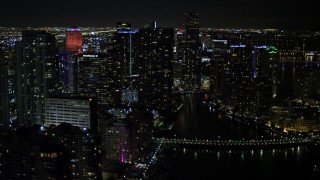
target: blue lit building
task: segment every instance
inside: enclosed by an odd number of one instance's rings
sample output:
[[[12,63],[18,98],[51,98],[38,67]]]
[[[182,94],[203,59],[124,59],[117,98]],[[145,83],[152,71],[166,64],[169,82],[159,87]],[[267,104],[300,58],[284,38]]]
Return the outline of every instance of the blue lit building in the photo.
[[[77,67],[76,56],[74,56],[72,52],[65,51],[67,52],[60,52],[59,55],[59,76],[61,88],[61,92],[64,94],[75,94],[77,91],[77,85],[76,87],[77,81]]]

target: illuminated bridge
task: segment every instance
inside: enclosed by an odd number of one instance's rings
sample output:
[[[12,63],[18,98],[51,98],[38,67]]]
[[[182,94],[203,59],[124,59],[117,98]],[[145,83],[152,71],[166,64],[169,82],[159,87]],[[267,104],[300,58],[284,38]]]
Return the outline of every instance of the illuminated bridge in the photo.
[[[210,92],[207,90],[202,90],[196,91],[191,90],[187,91],[173,91],[173,94],[180,95],[195,94],[207,94]]]
[[[315,142],[315,140],[310,138],[286,138],[280,139],[258,140],[206,140],[190,139],[164,138],[156,138],[155,140],[159,142],[161,141],[164,144],[169,144],[183,146],[206,146],[221,147],[225,148],[240,147],[251,147],[249,148],[256,147],[271,147],[290,146],[294,146],[311,144],[311,143]]]

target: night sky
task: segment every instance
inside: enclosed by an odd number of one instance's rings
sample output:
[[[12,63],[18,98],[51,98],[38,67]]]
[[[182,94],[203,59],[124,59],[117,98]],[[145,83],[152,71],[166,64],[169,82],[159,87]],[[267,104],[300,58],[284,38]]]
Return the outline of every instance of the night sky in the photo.
[[[60,26],[64,27],[73,26],[88,26],[103,27],[110,26],[114,27],[117,21],[131,22],[133,26],[138,28],[152,21],[156,21],[161,27],[184,27],[184,13],[190,11],[199,13],[200,21],[200,27],[225,28],[252,28],[309,29],[320,29],[320,11],[315,0],[305,0],[296,2],[292,1],[280,0],[258,1],[260,0],[191,0],[187,1],[177,0],[161,0],[157,1],[149,0],[81,0],[77,1],[73,0],[1,0],[0,11],[0,26],[11,26],[15,27],[36,26]]]

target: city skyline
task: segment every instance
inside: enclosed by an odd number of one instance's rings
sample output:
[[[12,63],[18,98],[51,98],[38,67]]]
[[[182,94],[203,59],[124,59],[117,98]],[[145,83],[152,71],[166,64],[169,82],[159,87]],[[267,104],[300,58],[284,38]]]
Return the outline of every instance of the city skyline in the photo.
[[[320,176],[320,57],[320,38],[315,19],[305,20],[313,14],[293,15],[298,6],[286,7],[285,3],[277,3],[277,8],[290,9],[285,17],[292,17],[291,22],[296,21],[295,29],[290,29],[290,21],[282,24],[286,29],[266,27],[262,28],[207,28],[202,23],[212,19],[202,14],[205,10],[195,6],[194,11],[184,9],[193,4],[185,2],[178,7],[177,2],[148,4],[144,0],[115,9],[109,20],[115,21],[103,27],[96,27],[86,24],[97,15],[103,15],[104,1],[94,0],[90,3],[97,13],[93,13],[88,5],[85,10],[79,2],[71,6],[72,2],[63,3],[59,0],[40,6],[32,0],[28,4],[17,4],[15,17],[25,14],[18,22],[28,24],[30,16],[35,23],[26,27],[2,27],[0,22],[0,179],[96,179],[100,180],[157,179],[211,179],[234,176],[247,178],[302,177],[309,179]],[[145,14],[157,14],[161,7],[175,7],[184,11],[169,19],[179,27],[172,27],[169,21],[162,22],[157,19],[141,18],[145,12],[133,5],[141,5],[145,9],[150,6],[160,8]],[[258,12],[256,2],[229,0],[235,10],[246,12],[243,17],[236,16],[239,24],[244,23],[240,19],[248,17],[246,26],[255,24],[251,13]],[[276,24],[286,19],[272,20],[284,15],[275,9],[272,16],[266,17],[262,9],[256,19],[263,26],[271,25],[261,19],[268,18]],[[40,25],[44,23],[63,23],[76,22],[71,25]],[[131,9],[141,13],[128,19]],[[70,18],[59,19],[65,12],[71,14]],[[51,8],[57,9],[55,16],[50,17]],[[113,18],[120,13],[124,19]],[[272,5],[273,0],[263,3]],[[179,25],[175,18],[184,22]],[[227,10],[221,16],[227,16]],[[170,13],[161,15],[169,17]]]
[[[48,2],[42,4],[34,0],[24,2],[10,1],[2,2],[0,26],[24,27],[29,26],[65,26],[69,27],[76,26],[89,26],[100,27],[113,26],[119,21],[132,23],[134,28],[138,28],[152,21],[157,21],[160,26],[165,27],[184,27],[184,12],[199,12],[200,22],[200,27],[206,28],[268,28],[291,29],[320,29],[320,24],[316,23],[319,16],[316,12],[316,6],[312,6],[311,0],[295,3],[281,2],[273,0],[258,2],[251,0],[207,1],[203,0],[194,2],[188,1],[176,1],[172,2],[167,0],[152,2],[144,0],[137,2],[133,2],[126,0],[110,3],[106,1],[96,0],[90,1],[90,5],[74,1],[62,1],[60,0]]]

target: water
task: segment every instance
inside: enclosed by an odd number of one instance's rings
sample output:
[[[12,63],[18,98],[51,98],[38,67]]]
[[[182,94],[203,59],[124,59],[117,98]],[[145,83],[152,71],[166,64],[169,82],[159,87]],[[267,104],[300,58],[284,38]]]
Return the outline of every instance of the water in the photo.
[[[219,114],[214,112],[210,112],[208,108],[205,108],[202,103],[202,99],[201,95],[188,95],[183,97],[184,105],[183,110],[176,116],[173,132],[177,138],[186,138],[209,139],[256,139],[267,138],[268,135],[262,131],[258,131],[258,127],[253,127],[245,126],[233,121],[227,117],[223,117],[219,118]]]
[[[248,149],[226,150],[216,149],[213,147],[198,148],[200,147],[188,148],[178,146],[168,145],[164,145],[153,175],[150,179],[220,179],[231,178],[262,179],[295,178],[299,177],[303,179],[316,179],[320,177],[320,151],[306,146],[299,146],[287,148],[267,149],[258,149],[252,150]],[[262,132],[257,128],[238,123],[226,118],[219,118],[217,113],[211,113],[208,109],[201,105],[201,97],[198,95],[188,95],[183,98],[185,104],[184,108],[176,117],[173,129],[173,133],[175,137],[180,138],[215,139],[243,139],[270,138]]]
[[[215,179],[224,178],[269,179],[273,179],[287,177],[302,177],[305,179],[320,177],[319,170],[319,157],[316,159],[317,154],[310,153],[306,147],[294,147],[294,148],[255,150],[215,150],[211,148],[205,149],[187,149],[181,148],[165,149],[164,153],[166,157],[166,162],[170,164],[166,171],[163,179]]]

